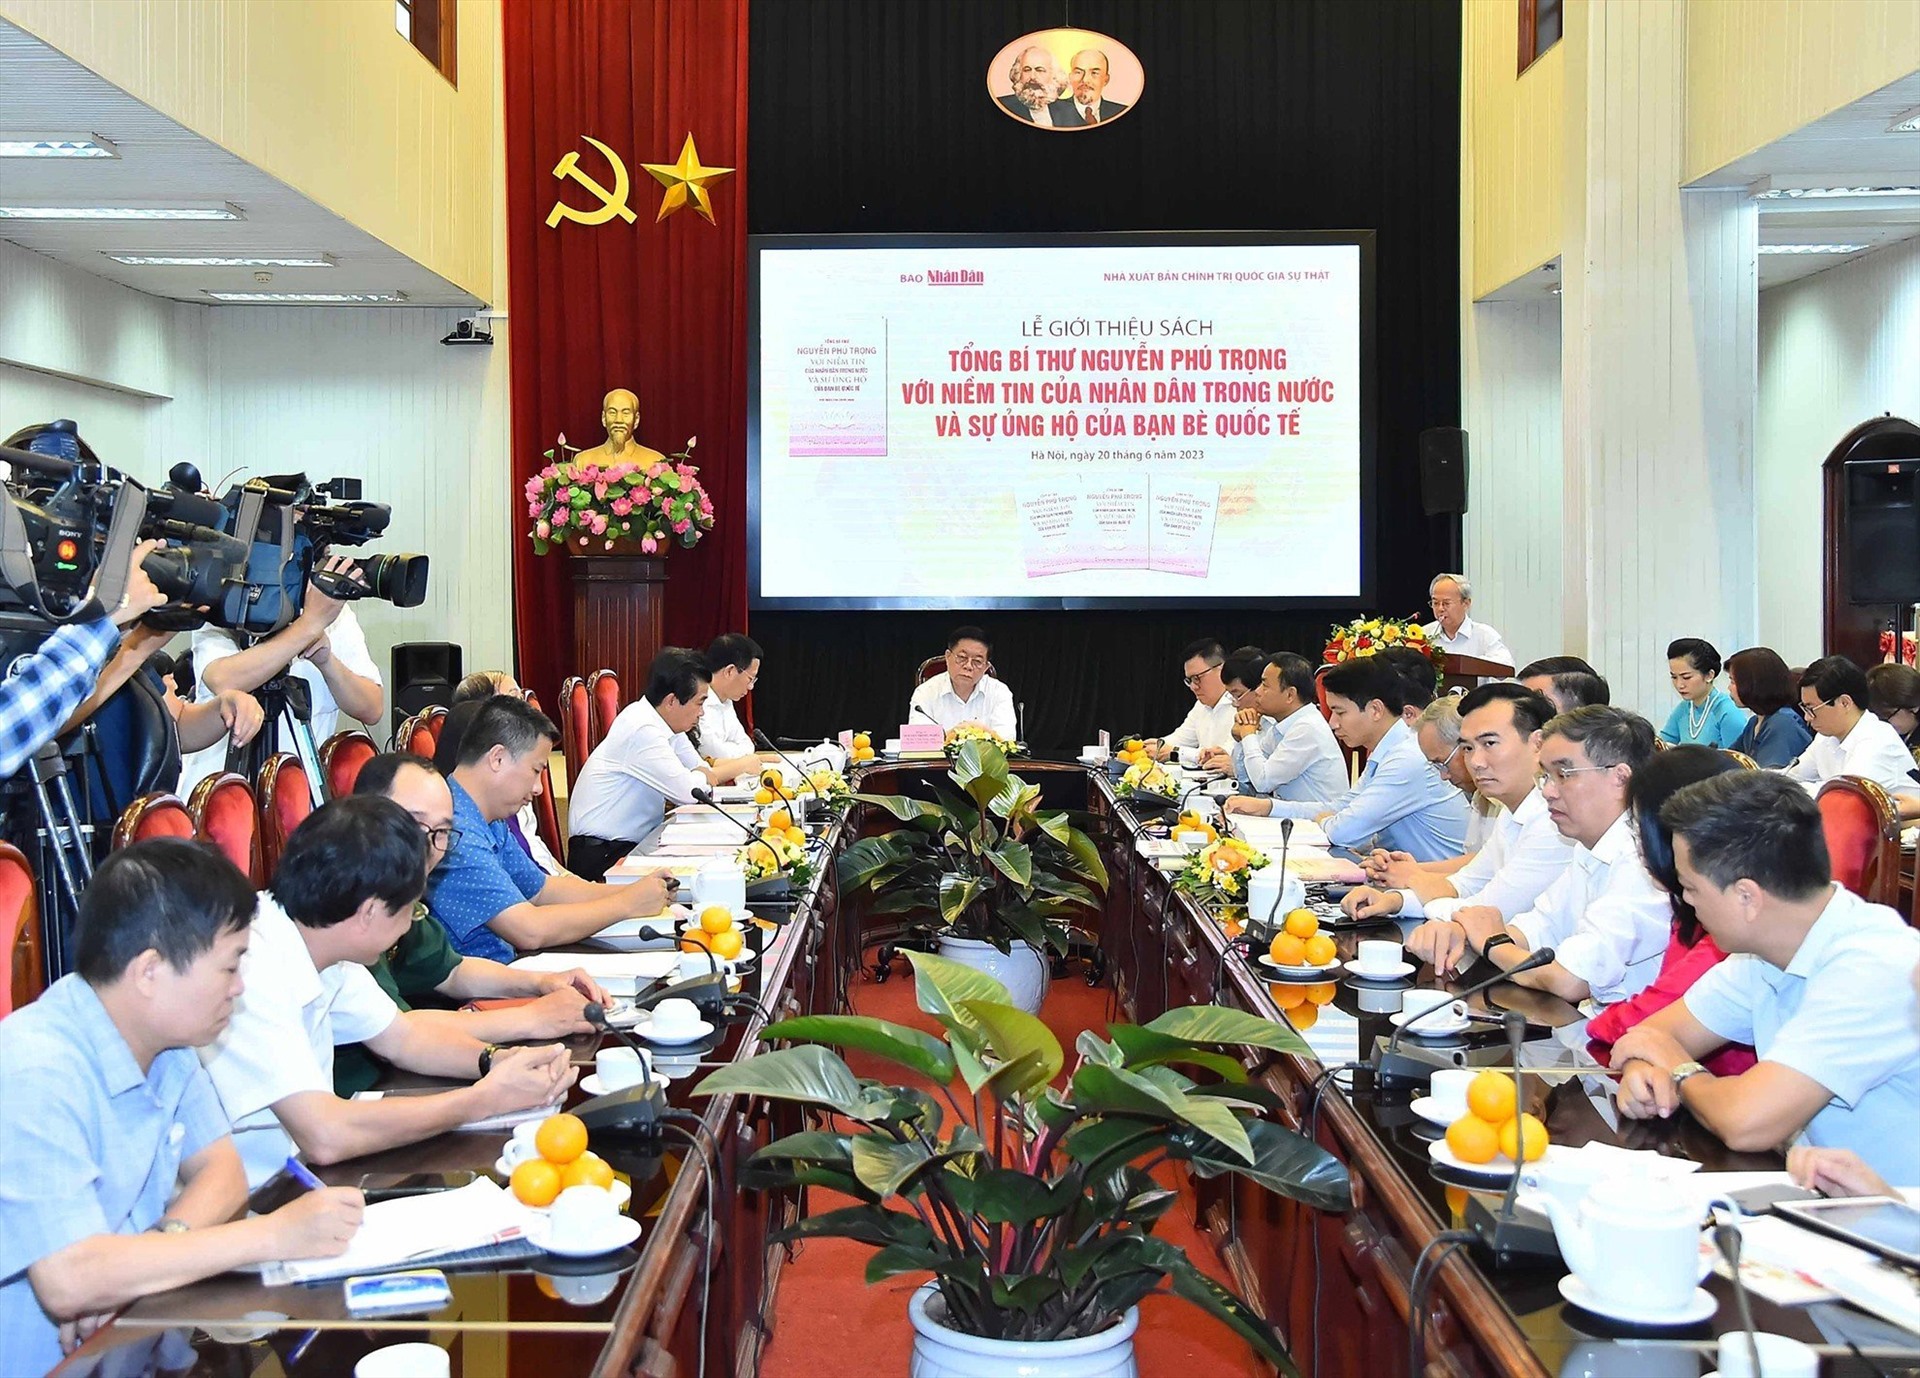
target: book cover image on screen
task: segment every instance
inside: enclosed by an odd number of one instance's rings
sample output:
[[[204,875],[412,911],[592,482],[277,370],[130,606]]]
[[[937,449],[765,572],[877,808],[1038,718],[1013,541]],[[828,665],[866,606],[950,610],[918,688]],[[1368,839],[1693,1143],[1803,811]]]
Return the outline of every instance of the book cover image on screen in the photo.
[[[963,606],[1222,599],[1332,601],[1366,596],[1362,541],[1369,235],[1253,243],[1244,236],[1097,239],[1093,242],[755,238],[753,489],[754,600],[759,606]],[[855,537],[818,560],[818,530],[853,518]]]

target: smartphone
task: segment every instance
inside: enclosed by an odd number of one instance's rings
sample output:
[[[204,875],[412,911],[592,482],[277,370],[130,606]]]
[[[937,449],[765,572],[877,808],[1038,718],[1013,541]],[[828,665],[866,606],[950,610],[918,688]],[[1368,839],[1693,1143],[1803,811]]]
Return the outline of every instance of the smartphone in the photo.
[[[345,1304],[350,1315],[364,1316],[435,1312],[451,1304],[451,1290],[443,1272],[436,1269],[424,1269],[373,1276],[360,1276],[346,1279],[343,1285]]]
[[[428,1194],[464,1187],[472,1183],[478,1175],[472,1171],[455,1171],[407,1173],[376,1173],[364,1175],[357,1184],[369,1202]]]
[[[1909,1267],[1920,1267],[1920,1209],[1891,1197],[1852,1197],[1775,1203],[1773,1210],[1784,1217]]]

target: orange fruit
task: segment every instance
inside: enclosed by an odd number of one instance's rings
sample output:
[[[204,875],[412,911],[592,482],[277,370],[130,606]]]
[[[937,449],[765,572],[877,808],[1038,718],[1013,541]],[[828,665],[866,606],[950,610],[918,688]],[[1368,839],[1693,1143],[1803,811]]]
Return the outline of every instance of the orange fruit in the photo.
[[[1511,1077],[1504,1073],[1490,1070],[1479,1073],[1469,1084],[1467,1094],[1467,1106],[1478,1117],[1490,1124],[1502,1125],[1513,1119],[1517,1110],[1517,1089]]]
[[[1333,938],[1325,934],[1316,934],[1306,940],[1304,949],[1306,961],[1314,966],[1325,966],[1336,958],[1337,946]]]
[[[731,929],[711,935],[708,945],[713,954],[722,960],[732,960],[740,956],[744,948],[744,938],[738,929]]]
[[[1316,1024],[1321,1012],[1321,1007],[1309,1001],[1285,1011],[1285,1016],[1296,1032],[1304,1033],[1309,1030]]]
[[[852,746],[856,749],[863,749],[870,748],[872,744],[870,734],[863,732],[853,734],[851,740]]]
[[[1457,1158],[1466,1163],[1483,1164],[1490,1162],[1500,1152],[1499,1133],[1496,1127],[1470,1113],[1453,1122],[1445,1136],[1448,1147]]]
[[[1445,1186],[1445,1198],[1451,1218],[1451,1222],[1456,1228],[1464,1221],[1464,1214],[1469,1198],[1469,1192],[1463,1188],[1452,1186]]]
[[[723,932],[735,926],[732,912],[724,906],[712,905],[703,909],[699,916],[699,926],[705,933],[714,934]]]
[[[779,767],[774,766],[767,766],[762,769],[759,779],[763,786],[776,786],[780,784],[782,777]]]
[[[515,1167],[510,1178],[510,1187],[516,1198],[528,1206],[543,1207],[551,1204],[563,1188],[560,1168],[541,1157],[524,1161]]]
[[[700,927],[694,927],[686,930],[679,937],[679,951],[712,950],[717,936]]]
[[[591,1152],[585,1152],[560,1170],[562,1189],[585,1185],[609,1190],[614,1182],[614,1174],[611,1166]]]
[[[785,808],[775,809],[767,818],[767,827],[772,830],[783,831],[793,825],[793,819],[790,812]]]
[[[587,1150],[588,1134],[584,1123],[573,1114],[561,1113],[549,1117],[542,1122],[535,1135],[535,1147],[541,1158],[554,1165],[565,1165],[573,1162]]]
[[[1305,943],[1297,937],[1284,932],[1276,936],[1271,942],[1269,956],[1277,964],[1296,967],[1305,963]]]
[[[1303,940],[1314,937],[1319,932],[1319,919],[1311,910],[1300,908],[1291,911],[1287,914],[1283,925],[1286,932]]]
[[[1521,1114],[1501,1127],[1499,1131],[1500,1150],[1510,1159],[1519,1160],[1524,1135],[1525,1161],[1537,1160],[1545,1153],[1550,1141],[1548,1132],[1544,1124],[1532,1114]]]
[[[1291,1011],[1306,1003],[1308,999],[1308,988],[1297,985],[1274,983],[1269,986],[1270,994],[1277,1007],[1284,1011]]]
[[[1144,746],[1144,739],[1130,738],[1124,741],[1123,746],[1126,751],[1136,753],[1142,750]]]
[[[784,830],[784,835],[787,840],[798,846],[804,846],[806,842],[806,835],[803,829],[797,826],[790,826]]]
[[[771,790],[763,786],[755,790],[753,798],[756,805],[766,805],[774,802],[775,796]]]
[[[1307,998],[1312,1004],[1324,1006],[1335,999],[1337,991],[1337,984],[1330,982],[1317,984],[1307,987]]]
[[[535,1274],[535,1284],[540,1293],[549,1299],[557,1301],[561,1299],[551,1278],[544,1274]]]

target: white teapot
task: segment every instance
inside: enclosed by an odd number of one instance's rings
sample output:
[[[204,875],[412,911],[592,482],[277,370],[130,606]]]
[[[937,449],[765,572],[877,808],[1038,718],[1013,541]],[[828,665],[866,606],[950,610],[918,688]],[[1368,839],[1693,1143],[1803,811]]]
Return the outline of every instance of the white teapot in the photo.
[[[742,867],[730,860],[717,859],[702,866],[695,876],[692,889],[694,902],[697,908],[718,905],[736,913],[746,909],[746,882]]]
[[[1684,1308],[1711,1266],[1699,1249],[1703,1212],[1698,1197],[1668,1182],[1625,1174],[1592,1184],[1576,1210],[1552,1190],[1527,1193],[1524,1203],[1547,1214],[1566,1264],[1598,1299],[1623,1311],[1668,1312]]]

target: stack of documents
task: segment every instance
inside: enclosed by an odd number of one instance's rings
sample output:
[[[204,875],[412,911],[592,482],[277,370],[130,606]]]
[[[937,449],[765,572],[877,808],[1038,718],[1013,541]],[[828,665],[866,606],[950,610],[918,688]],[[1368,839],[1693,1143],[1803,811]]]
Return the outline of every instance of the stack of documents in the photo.
[[[621,884],[633,882],[658,872],[665,872],[681,882],[682,886],[690,886],[701,868],[712,861],[712,854],[681,851],[671,852],[662,850],[648,853],[631,853],[611,866],[604,877],[607,883]]]
[[[345,1252],[335,1257],[274,1263],[264,1266],[262,1276],[266,1284],[311,1283],[391,1270],[400,1267],[430,1266],[435,1259],[521,1238],[529,1211],[490,1178],[480,1178],[463,1188],[375,1203],[366,1207],[361,1225]]]
[[[525,955],[511,964],[514,970],[542,972],[563,972],[578,968],[584,970],[612,995],[632,996],[642,986],[678,970],[678,955],[671,950],[653,952],[587,953],[546,952]]]
[[[1277,859],[1281,848],[1284,819],[1249,815],[1232,815],[1232,831]],[[1331,844],[1318,824],[1310,820],[1295,820],[1288,849],[1289,860],[1318,852],[1325,855]]]

